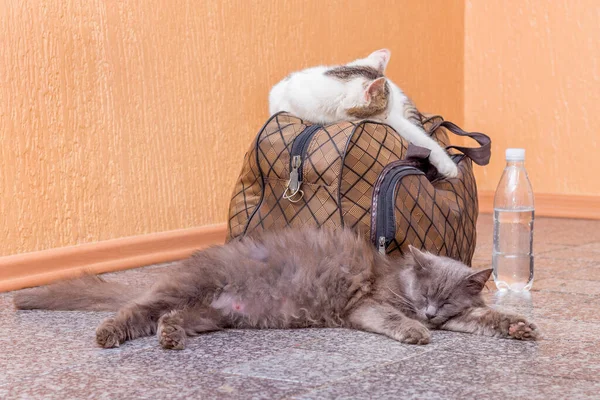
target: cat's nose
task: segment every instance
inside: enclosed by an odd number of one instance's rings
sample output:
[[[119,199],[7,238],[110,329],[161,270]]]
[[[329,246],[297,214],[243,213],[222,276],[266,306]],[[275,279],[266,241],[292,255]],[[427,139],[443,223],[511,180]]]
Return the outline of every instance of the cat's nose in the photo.
[[[425,314],[428,320],[430,320],[435,317],[435,316],[437,312],[437,308],[434,306],[430,305],[426,308],[425,313]]]

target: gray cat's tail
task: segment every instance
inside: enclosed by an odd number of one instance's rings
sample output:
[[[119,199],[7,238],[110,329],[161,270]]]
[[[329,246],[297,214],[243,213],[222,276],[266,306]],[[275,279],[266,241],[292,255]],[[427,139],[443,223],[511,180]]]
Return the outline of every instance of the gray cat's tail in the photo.
[[[16,309],[28,310],[35,309],[72,311],[76,310],[87,311],[115,311],[141,295],[143,290],[118,283],[108,282],[98,276],[88,275],[77,279],[62,281],[49,285],[25,290],[16,293],[13,300]]]

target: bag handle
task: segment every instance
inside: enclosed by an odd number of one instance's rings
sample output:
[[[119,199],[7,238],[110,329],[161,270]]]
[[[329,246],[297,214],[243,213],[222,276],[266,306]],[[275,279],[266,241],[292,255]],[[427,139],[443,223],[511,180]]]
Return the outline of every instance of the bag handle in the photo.
[[[439,128],[442,127],[447,129],[456,135],[469,137],[479,143],[480,147],[446,146],[446,150],[453,149],[457,150],[461,152],[472,160],[477,164],[481,166],[488,164],[491,156],[491,139],[485,134],[478,132],[467,132],[462,129],[452,122],[443,120],[443,121],[437,123],[431,128],[430,132],[433,132]]]

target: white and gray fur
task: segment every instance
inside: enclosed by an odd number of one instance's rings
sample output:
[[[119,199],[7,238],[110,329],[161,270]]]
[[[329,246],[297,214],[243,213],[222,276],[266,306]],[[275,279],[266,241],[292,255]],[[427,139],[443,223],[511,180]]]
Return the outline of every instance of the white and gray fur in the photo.
[[[281,111],[286,111],[302,119],[321,124],[330,124],[346,120],[371,119],[388,124],[407,140],[414,144],[431,150],[430,161],[443,176],[456,177],[458,173],[456,165],[441,146],[434,140],[411,118],[410,111],[415,109],[413,104],[400,88],[383,75],[391,55],[390,50],[382,49],[371,53],[368,57],[356,60],[341,66],[318,66],[292,73],[273,87],[269,96],[269,110],[271,115]]]

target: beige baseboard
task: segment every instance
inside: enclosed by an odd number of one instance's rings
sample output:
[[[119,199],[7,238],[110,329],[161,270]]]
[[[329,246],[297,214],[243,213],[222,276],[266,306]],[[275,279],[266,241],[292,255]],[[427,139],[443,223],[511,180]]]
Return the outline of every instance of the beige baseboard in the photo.
[[[0,292],[47,284],[52,281],[77,276],[84,272],[97,273],[110,272],[181,259],[187,257],[196,250],[214,244],[223,243],[226,235],[226,223],[214,225],[122,238],[100,242],[36,252],[0,257]]]
[[[563,194],[538,194],[535,194],[535,210],[536,216],[541,216],[584,219],[600,219],[600,196],[565,195]],[[489,213],[493,212],[493,206],[494,192],[490,191],[479,191],[479,208],[481,213]]]

